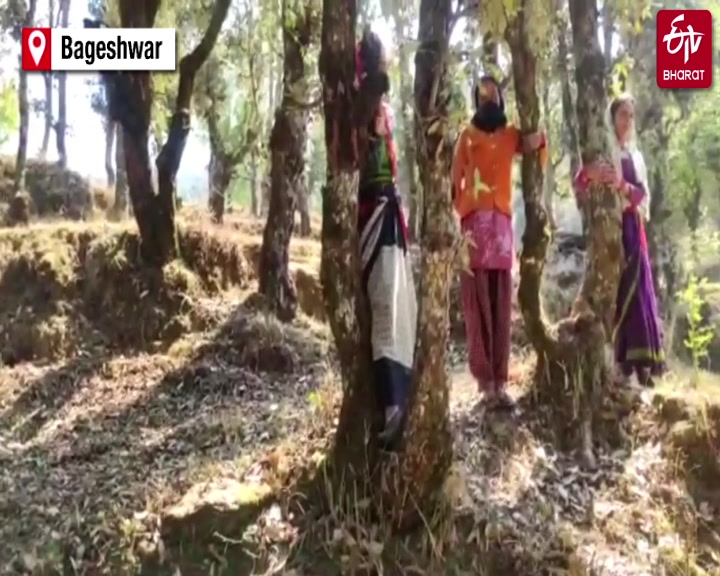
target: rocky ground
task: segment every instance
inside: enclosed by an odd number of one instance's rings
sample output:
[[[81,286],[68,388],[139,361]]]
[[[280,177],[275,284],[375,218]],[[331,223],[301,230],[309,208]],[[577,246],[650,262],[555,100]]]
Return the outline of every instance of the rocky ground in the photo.
[[[355,502],[352,518],[333,506],[322,512],[311,509],[302,497],[305,475],[321,463],[332,433],[340,389],[333,369],[330,338],[318,303],[317,268],[319,247],[315,239],[294,241],[292,257],[304,313],[290,326],[281,325],[252,302],[260,226],[237,218],[221,229],[190,218],[182,224],[183,259],[163,282],[140,275],[132,258],[134,244],[125,225],[69,224],[0,232],[0,308],[4,365],[0,375],[0,574],[264,574],[309,575],[357,574],[610,575],[720,575],[719,496],[720,381],[706,372],[694,388],[686,370],[678,366],[653,393],[637,398],[628,424],[632,441],[625,449],[600,453],[598,470],[587,474],[544,436],[531,409],[512,421],[483,414],[459,344],[452,349],[451,409],[457,458],[444,490],[451,510],[428,520],[423,533],[399,540],[370,517],[363,502]],[[534,357],[519,345],[514,352],[513,391],[520,398],[528,394]],[[183,319],[170,331],[166,323],[177,316]],[[154,302],[138,310],[143,299]]]

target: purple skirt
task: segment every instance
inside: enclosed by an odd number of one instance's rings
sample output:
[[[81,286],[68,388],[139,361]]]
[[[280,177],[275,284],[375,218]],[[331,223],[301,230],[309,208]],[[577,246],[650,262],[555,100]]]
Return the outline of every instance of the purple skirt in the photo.
[[[618,291],[616,306],[614,340],[615,359],[624,375],[628,376],[635,372],[640,376],[649,372],[653,375],[660,375],[665,370],[665,357],[663,347],[663,337],[642,219],[636,211],[625,211],[623,215],[622,225],[625,262]]]

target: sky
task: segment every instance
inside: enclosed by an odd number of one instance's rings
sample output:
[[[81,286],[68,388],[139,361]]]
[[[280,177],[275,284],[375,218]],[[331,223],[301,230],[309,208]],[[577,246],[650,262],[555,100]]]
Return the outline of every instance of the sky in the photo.
[[[92,74],[68,73],[67,87],[68,97],[67,117],[70,128],[66,137],[66,143],[68,158],[68,167],[86,177],[102,180],[106,178],[104,167],[104,134],[101,117],[93,112],[90,106],[91,87],[86,84],[97,76]],[[178,175],[178,181],[205,175],[210,153],[207,142],[194,131],[189,138]],[[44,127],[44,120],[42,115],[31,114],[29,131],[28,152],[31,157],[35,155],[41,146]],[[68,21],[70,28],[83,26],[83,18],[88,17],[85,2],[72,2]],[[41,75],[30,73],[28,80],[29,100],[44,98],[44,83]],[[372,26],[386,45],[390,47],[394,46],[393,30],[385,19],[379,18]],[[17,59],[20,47],[14,46],[11,53],[0,59],[0,67],[5,79],[9,78],[8,71],[17,70]],[[14,154],[17,148],[17,135],[0,148],[1,154]],[[48,159],[52,161],[58,159],[52,134]]]

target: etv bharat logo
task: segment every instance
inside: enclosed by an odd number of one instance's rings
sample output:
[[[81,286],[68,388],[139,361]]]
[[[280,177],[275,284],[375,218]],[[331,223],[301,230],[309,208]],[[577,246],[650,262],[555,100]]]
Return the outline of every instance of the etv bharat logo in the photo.
[[[709,10],[660,10],[657,15],[657,37],[656,42],[657,64],[657,83],[659,88],[678,89],[688,89],[709,88],[712,84],[712,16]]]

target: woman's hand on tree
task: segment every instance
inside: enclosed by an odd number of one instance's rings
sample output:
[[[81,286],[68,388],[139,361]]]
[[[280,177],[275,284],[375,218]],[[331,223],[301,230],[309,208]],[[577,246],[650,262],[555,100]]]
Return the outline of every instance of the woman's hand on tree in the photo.
[[[540,148],[544,143],[544,137],[543,133],[539,132],[523,135],[523,147],[526,152],[532,152]]]
[[[584,172],[587,179],[592,182],[614,185],[619,185],[619,178],[615,167],[611,164],[604,162],[599,162],[590,165],[584,168]]]

